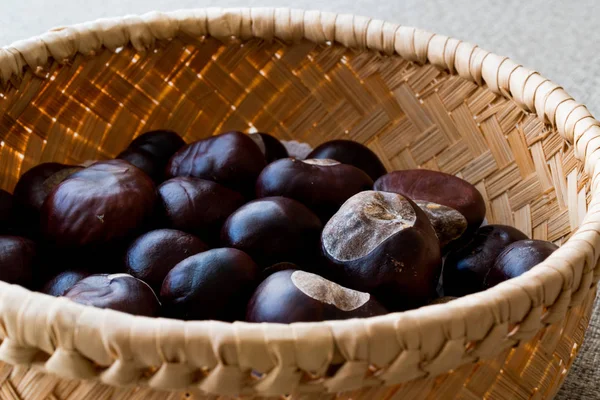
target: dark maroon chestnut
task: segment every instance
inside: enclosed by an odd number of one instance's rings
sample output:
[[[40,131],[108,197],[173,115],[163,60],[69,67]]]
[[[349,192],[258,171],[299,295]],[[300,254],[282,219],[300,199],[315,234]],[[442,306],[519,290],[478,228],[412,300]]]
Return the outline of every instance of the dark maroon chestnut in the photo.
[[[479,228],[474,234],[469,243],[448,253],[444,262],[443,275],[443,288],[445,296],[462,296],[483,290],[483,282],[499,254],[511,243],[527,239],[526,235],[514,227],[503,225],[491,224]]]
[[[339,163],[338,161],[326,159],[313,159],[299,160],[292,158],[285,158],[269,164],[260,174],[256,183],[256,192],[257,198],[273,196],[283,196],[297,200],[305,205],[314,212],[325,222],[331,217],[348,198],[359,192],[372,189],[373,181],[365,172],[353,166]]]
[[[125,259],[126,272],[137,278],[142,280],[147,283],[159,294],[161,286],[165,277],[171,269],[181,261],[195,254],[208,250],[208,246],[197,237],[181,231],[169,229],[160,229],[148,232],[136,239],[131,245],[127,251]]]
[[[249,135],[251,139],[253,139],[265,157],[267,164],[268,164],[276,160],[289,157],[288,151],[285,147],[279,140],[272,136],[266,133],[250,133]]]
[[[323,230],[321,239],[323,252],[336,269],[339,283],[350,288],[371,293],[391,311],[403,310],[423,305],[434,297],[441,270],[441,255],[436,235],[424,212],[409,199],[401,195],[387,192],[365,191],[355,195],[345,202],[337,213],[328,221]]]
[[[410,198],[422,208],[431,220],[441,245],[444,249],[451,242],[460,238],[465,239],[470,237],[481,225],[485,217],[486,209],[483,198],[477,189],[470,183],[455,176],[435,171],[420,169],[395,171],[378,178],[374,185],[375,190],[398,193]]]
[[[14,190],[14,198],[21,204],[34,210],[40,210],[45,199],[52,190],[65,179],[82,168],[78,166],[74,166],[57,163],[42,163],[30,169],[21,176]]]
[[[154,130],[143,133],[132,141],[128,148],[134,150],[141,150],[152,155],[158,160],[163,161],[165,166],[169,158],[171,157],[187,143],[175,132],[168,130]]]
[[[14,215],[15,209],[15,204],[14,200],[13,195],[8,192],[4,190],[0,189],[0,235],[4,234],[8,234],[13,232],[15,223]]]
[[[230,321],[243,319],[246,305],[249,298],[258,283],[259,270],[252,258],[242,251],[231,248],[219,248],[206,251],[187,258],[176,265],[167,275],[162,285],[161,296],[165,309],[166,315],[175,318],[190,320],[212,319]]]
[[[106,308],[124,312],[136,315],[152,317],[158,316],[160,312],[160,303],[156,295],[149,285],[142,281],[128,274],[98,274],[91,275],[77,282],[66,292],[64,296],[78,303],[101,308]]]
[[[240,249],[248,254],[263,268],[282,261],[301,263],[314,258],[318,253],[319,236],[322,228],[319,218],[305,206],[297,201],[283,197],[268,197],[249,202],[233,213],[226,221],[221,231],[221,241],[224,246]]]
[[[41,290],[41,292],[57,297],[62,296],[69,290],[78,282],[86,277],[91,276],[89,272],[82,270],[68,270],[60,273],[56,275],[45,284]]]
[[[485,277],[483,284],[485,290],[507,280],[520,276],[542,262],[558,248],[554,243],[541,240],[520,240],[510,244],[499,254],[494,263],[492,268],[490,269]]]
[[[430,305],[439,304],[444,304],[454,300],[458,298],[457,297],[449,296],[442,296],[444,297],[439,297],[433,300],[429,303]]]
[[[207,180],[189,177],[175,177],[164,182],[158,187],[159,199],[161,203],[167,226],[195,234],[208,242],[213,243],[215,239],[218,240],[220,229],[227,218],[245,202],[242,195],[217,183]]]
[[[261,283],[254,293],[248,304],[246,316],[246,320],[250,322],[266,322],[279,323],[310,322],[356,318],[363,318],[386,314],[387,310],[374,298],[368,293],[349,289],[313,273],[290,269],[274,273]]]
[[[253,195],[256,179],[266,164],[264,156],[254,141],[247,135],[236,131],[232,131],[188,144],[178,151],[170,160],[167,166],[167,178],[179,176],[190,176],[214,181],[249,197]]]
[[[0,236],[0,280],[8,283],[21,285],[27,287],[31,285],[33,276],[34,264],[36,257],[36,246],[34,242],[26,238],[15,236]]]
[[[331,159],[339,161],[341,163],[352,165],[364,171],[375,181],[381,176],[387,173],[386,169],[376,154],[367,147],[357,142],[349,140],[333,140],[324,143],[315,148],[307,157],[309,159]]]
[[[116,157],[118,159],[124,160],[130,163],[144,172],[155,182],[161,182],[164,176],[164,171],[167,161],[158,160],[155,156],[143,149],[135,149],[127,148]]]
[[[59,247],[92,246],[101,246],[134,234],[146,221],[154,210],[156,191],[153,183],[147,175],[127,162],[120,160],[110,160],[96,163],[73,174],[54,189],[47,198],[41,210],[41,220],[42,230],[47,240]]]

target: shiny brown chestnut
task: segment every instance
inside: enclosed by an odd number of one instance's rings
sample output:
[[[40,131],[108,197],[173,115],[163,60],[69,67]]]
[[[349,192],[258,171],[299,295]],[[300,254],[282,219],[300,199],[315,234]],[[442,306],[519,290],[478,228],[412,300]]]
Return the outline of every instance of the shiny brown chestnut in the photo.
[[[150,287],[144,282],[128,274],[98,274],[91,275],[77,282],[66,292],[64,296],[78,303],[101,308],[106,308],[124,312],[136,315],[152,317],[158,316],[160,312],[160,303],[156,295]]]
[[[176,177],[163,182],[158,188],[159,200],[162,207],[166,225],[172,228],[192,233],[210,243],[214,243],[218,239],[220,230],[227,217],[244,204],[244,198],[241,194],[214,182],[207,180],[189,177]]]
[[[168,229],[158,229],[146,233],[136,239],[130,246],[127,251],[125,259],[125,264],[126,272],[150,285],[155,292],[159,293],[164,279],[171,269],[181,261],[195,254],[208,250],[208,246],[196,236],[178,230]]]
[[[325,222],[331,217],[348,198],[359,192],[372,189],[373,181],[365,172],[353,166],[339,163],[338,161],[326,159],[313,159],[299,160],[292,158],[286,158],[274,162],[265,167],[259,176],[256,183],[256,194],[257,198],[273,196],[282,196],[294,199],[305,205],[316,214]]]
[[[305,206],[296,200],[283,197],[268,197],[249,202],[238,209],[226,220],[221,231],[221,242],[223,246],[237,248],[247,253],[263,268],[284,261],[300,263],[311,260],[318,255],[318,244],[322,225],[318,217]]]
[[[37,251],[35,242],[26,238],[17,236],[0,236],[0,280],[9,283],[28,287],[32,284],[34,265],[36,258]]]
[[[355,195],[345,202],[337,213],[328,221],[323,230],[321,240],[323,253],[337,270],[337,282],[353,289],[371,293],[390,311],[404,310],[426,304],[431,298],[436,297],[435,292],[441,269],[441,257],[437,237],[424,212],[408,198],[395,193],[371,191],[365,191]]]
[[[15,219],[15,202],[12,194],[4,190],[0,189],[0,235],[12,233],[14,230],[16,220]]]
[[[253,139],[265,157],[267,164],[268,164],[276,160],[289,157],[288,151],[285,147],[279,140],[272,136],[266,133],[259,132],[257,133],[250,133],[249,135],[251,139]]]
[[[197,320],[212,319],[228,321],[243,320],[246,304],[258,282],[259,271],[258,267],[249,255],[239,250],[231,248],[219,248],[206,251],[187,258],[176,265],[168,274],[164,280],[160,294],[167,316],[187,320]]]
[[[257,145],[248,135],[236,131],[232,131],[194,142],[185,146],[172,156],[167,166],[167,178],[179,176],[189,176],[213,181],[239,192],[250,198],[253,194],[256,179],[266,164],[264,156]]]
[[[375,190],[398,193],[410,198],[422,208],[430,219],[439,238],[441,247],[447,250],[447,245],[458,239],[466,240],[480,227],[485,217],[486,209],[484,199],[476,188],[468,182],[455,176],[436,171],[420,169],[414,169],[391,172],[379,178],[374,185]]]
[[[143,225],[153,212],[156,198],[156,190],[153,183],[147,175],[124,160],[109,160],[96,163],[72,175],[55,188],[48,196],[41,209],[41,227],[46,239],[54,245],[62,248],[67,247],[103,246],[135,234]]]
[[[541,240],[520,240],[510,244],[499,254],[490,270],[485,277],[483,284],[484,289],[490,288],[502,282],[519,276],[530,270],[543,261],[555,251],[559,248],[554,243]]]
[[[186,143],[176,132],[168,130],[154,130],[143,133],[134,139],[127,148],[134,150],[141,150],[153,156],[157,159],[166,163],[170,157],[183,147]]]
[[[524,233],[511,226],[495,224],[491,224],[479,228],[468,243],[462,247],[453,250],[448,253],[445,260],[443,270],[443,291],[446,296],[462,296],[483,290],[483,282],[499,254],[509,245],[514,242],[528,239]]]
[[[40,210],[44,201],[50,192],[59,184],[69,176],[82,169],[80,166],[75,166],[56,163],[42,163],[30,169],[22,175],[17,183],[13,194],[16,200],[21,204],[33,210]]]
[[[41,290],[41,292],[57,297],[62,296],[69,290],[78,282],[83,279],[91,275],[91,273],[87,271],[81,270],[68,270],[57,274],[46,283]]]
[[[135,149],[127,148],[116,157],[118,159],[125,160],[141,170],[145,173],[155,182],[161,182],[164,176],[164,170],[167,160],[162,161],[158,160],[155,156],[143,149]]]
[[[333,159],[345,164],[352,165],[364,171],[375,181],[381,176],[387,173],[386,168],[375,153],[367,147],[357,142],[349,140],[333,140],[321,144],[314,149],[307,157],[309,159]]]
[[[364,318],[386,314],[387,310],[373,297],[369,293],[356,291],[342,286],[313,273],[290,269],[274,273],[261,283],[254,293],[248,304],[246,316],[246,320],[250,322],[267,322],[278,323],[311,322],[357,318]]]

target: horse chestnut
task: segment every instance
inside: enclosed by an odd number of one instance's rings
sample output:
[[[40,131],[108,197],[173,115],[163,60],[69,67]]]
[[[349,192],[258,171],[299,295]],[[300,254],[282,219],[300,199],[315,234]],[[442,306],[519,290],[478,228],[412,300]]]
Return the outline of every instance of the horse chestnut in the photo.
[[[386,169],[376,154],[367,147],[357,142],[349,140],[333,140],[324,143],[315,148],[307,157],[309,159],[331,159],[339,161],[341,163],[352,165],[362,170],[370,176],[372,180],[376,180],[381,176],[387,173]]]
[[[483,198],[477,189],[466,181],[455,176],[440,172],[420,169],[410,170],[394,171],[379,178],[374,185],[375,190],[398,193],[410,198],[422,208],[431,220],[442,247],[446,251],[449,243],[460,238],[469,238],[481,225],[485,217],[486,209]]]
[[[540,240],[520,240],[510,244],[499,254],[491,268],[486,275],[482,286],[487,289],[507,280],[517,277],[530,270],[543,261],[559,247],[551,242]]]
[[[325,223],[349,197],[359,192],[372,189],[373,182],[367,174],[354,166],[342,164],[335,160],[323,159],[315,159],[299,160],[292,158],[285,158],[269,164],[260,174],[256,183],[256,192],[257,198],[273,196],[283,196],[297,200],[305,205],[321,218]]]
[[[125,160],[141,170],[145,173],[155,182],[160,182],[164,175],[164,170],[167,161],[163,161],[157,160],[155,156],[143,149],[135,149],[127,148],[116,157],[118,159]]]
[[[111,160],[96,163],[71,175],[51,192],[44,203],[41,212],[42,230],[48,240],[59,247],[100,246],[128,237],[141,227],[154,210],[156,191],[153,183],[142,171],[121,160]]]
[[[36,259],[36,246],[34,242],[26,238],[15,236],[0,236],[0,280],[8,283],[21,285],[27,287],[31,285],[33,277],[33,273],[34,263]]]
[[[289,157],[288,151],[285,147],[279,140],[272,136],[266,133],[250,133],[249,135],[251,139],[253,139],[265,157],[267,164],[268,164],[276,160]]]
[[[78,282],[83,279],[89,276],[91,274],[89,272],[82,270],[68,270],[60,273],[56,275],[45,284],[41,290],[41,292],[57,297],[62,296],[69,290]]]
[[[305,206],[297,201],[283,197],[268,197],[249,202],[233,213],[225,222],[221,231],[221,241],[224,246],[240,249],[248,254],[263,268],[285,261],[294,262],[301,262],[313,259],[318,253],[318,242],[322,226],[318,217]]]
[[[0,189],[0,234],[7,234],[12,233],[15,223],[14,214],[15,210],[14,201],[13,195],[8,192],[4,190]]]
[[[355,195],[345,202],[337,213],[328,221],[323,230],[321,238],[323,253],[337,270],[336,274],[340,283],[350,288],[371,293],[390,310],[403,310],[423,305],[435,296],[436,288],[441,268],[441,255],[436,235],[424,212],[408,198],[395,193],[371,191],[365,191]]]
[[[171,157],[187,143],[175,132],[168,130],[152,130],[144,133],[140,135],[131,142],[128,148],[132,150],[142,150],[151,155],[156,159],[162,161],[166,164],[170,157]]]
[[[202,179],[187,177],[176,177],[163,182],[158,188],[159,198],[162,204],[163,212],[167,226],[195,234],[208,242],[213,242],[218,236],[224,221],[245,202],[242,195],[217,183]]]
[[[169,272],[164,281],[160,292],[167,316],[188,320],[215,319],[229,321],[243,319],[245,308],[248,300],[258,282],[259,271],[257,266],[247,254],[239,250],[231,248],[219,248],[206,251],[187,258],[180,262]]]
[[[265,158],[256,143],[247,135],[236,131],[232,131],[194,142],[185,146],[172,156],[167,166],[167,177],[188,176],[211,180],[241,193],[248,197],[252,197],[256,179],[266,164]]]
[[[160,304],[156,295],[150,287],[144,282],[127,274],[98,274],[96,275],[91,275],[77,282],[66,292],[64,296],[78,303],[92,306],[100,308],[106,308],[124,312],[136,315],[152,317],[158,316],[160,311]]]
[[[527,239],[526,235],[514,227],[503,225],[491,224],[479,228],[474,234],[470,242],[464,246],[451,251],[446,255],[443,271],[443,288],[445,296],[462,296],[483,290],[483,282],[499,254],[511,243]]]
[[[277,272],[271,275],[259,285],[248,304],[246,316],[246,320],[250,322],[265,322],[282,323],[305,322],[369,317],[386,314],[387,310],[368,293],[358,291],[346,288],[315,274],[298,270],[289,269]]]
[[[148,232],[136,239],[131,245],[127,251],[125,259],[126,272],[135,277],[142,280],[148,284],[158,293],[165,277],[172,268],[181,261],[195,254],[208,250],[208,246],[198,238],[190,234],[181,231],[169,229],[161,229]]]

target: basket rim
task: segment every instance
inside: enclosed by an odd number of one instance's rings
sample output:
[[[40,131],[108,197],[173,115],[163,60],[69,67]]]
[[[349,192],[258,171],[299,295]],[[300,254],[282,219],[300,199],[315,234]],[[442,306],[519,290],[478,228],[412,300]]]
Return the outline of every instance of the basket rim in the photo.
[[[460,298],[451,302],[362,320],[331,321],[283,325],[171,320],[133,316],[110,310],[96,309],[0,282],[0,337],[6,338],[0,347],[0,360],[13,364],[36,364],[29,349],[41,349],[52,354],[42,367],[64,377],[114,379],[91,370],[91,358],[113,358],[107,349],[102,355],[85,354],[77,340],[76,332],[85,331],[120,349],[118,334],[126,330],[144,337],[144,328],[172,348],[185,346],[181,341],[169,342],[164,332],[185,332],[186,341],[213,339],[211,347],[218,365],[245,367],[239,358],[229,361],[219,346],[233,346],[239,351],[241,342],[248,338],[249,347],[259,332],[268,338],[269,348],[291,340],[304,347],[309,339],[324,344],[329,362],[337,353],[350,362],[365,358],[356,354],[356,342],[371,341],[372,332],[385,330],[398,341],[401,354],[415,350],[419,362],[406,367],[396,366],[392,373],[382,378],[387,384],[443,372],[468,362],[497,354],[507,347],[531,338],[543,327],[562,319],[570,308],[581,303],[599,279],[600,215],[598,180],[600,124],[583,105],[578,103],[558,85],[509,59],[486,51],[473,44],[414,28],[356,15],[283,8],[208,8],[158,12],[106,19],[53,29],[41,35],[0,48],[0,79],[2,85],[16,85],[26,68],[33,70],[52,61],[65,62],[77,54],[92,55],[103,47],[113,50],[129,44],[140,52],[150,49],[156,40],[167,40],[182,35],[194,37],[211,36],[224,41],[234,36],[244,40],[255,38],[293,42],[305,39],[319,44],[335,43],[349,48],[381,52],[421,64],[430,63],[510,99],[527,112],[535,113],[546,124],[553,125],[564,139],[575,146],[575,155],[591,178],[592,197],[587,214],[572,236],[546,260],[528,273],[485,291]],[[480,345],[476,350],[467,352],[465,343],[476,340]],[[27,334],[22,326],[36,327],[36,334]],[[308,370],[297,360],[292,363],[297,368]],[[368,364],[378,364],[368,355]]]

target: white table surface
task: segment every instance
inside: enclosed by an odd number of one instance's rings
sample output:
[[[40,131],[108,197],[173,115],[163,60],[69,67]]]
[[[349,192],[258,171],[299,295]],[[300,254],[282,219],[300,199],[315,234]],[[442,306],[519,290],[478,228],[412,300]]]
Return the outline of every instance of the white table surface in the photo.
[[[314,9],[369,16],[409,26],[413,26],[465,40],[498,54],[508,56],[525,66],[536,70],[546,77],[561,85],[578,101],[587,105],[592,114],[600,117],[600,0],[594,0],[413,0],[390,0],[386,1],[368,0],[261,0],[222,0],[218,2],[202,0],[101,0],[97,1],[69,0],[0,0],[0,46],[39,34],[53,27],[83,22],[98,18],[138,14],[154,10],[167,11],[183,8],[212,7],[259,7],[263,6]],[[600,321],[595,316],[578,360],[568,377],[559,399],[600,399]]]

